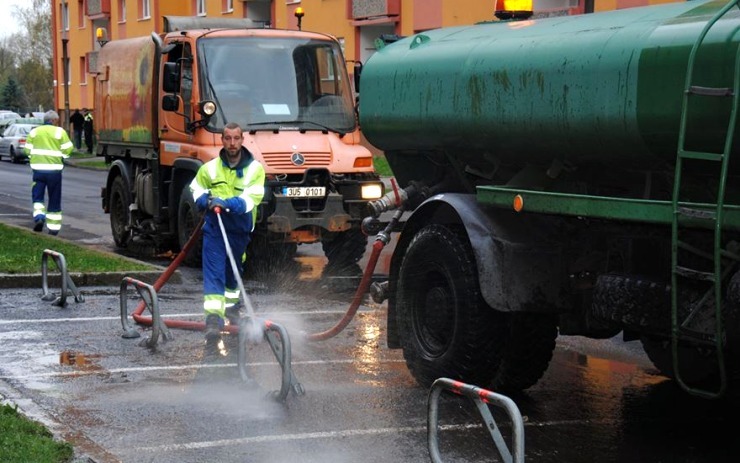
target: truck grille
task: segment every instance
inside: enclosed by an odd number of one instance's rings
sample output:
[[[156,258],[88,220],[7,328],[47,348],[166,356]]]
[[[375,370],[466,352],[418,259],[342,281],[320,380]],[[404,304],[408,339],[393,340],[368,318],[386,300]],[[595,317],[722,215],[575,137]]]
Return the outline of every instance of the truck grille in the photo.
[[[327,153],[302,153],[305,159],[304,165],[298,166],[294,165],[291,161],[291,155],[294,153],[263,153],[263,159],[269,171],[287,172],[294,171],[303,171],[308,168],[323,167],[329,166],[331,161],[331,154]]]

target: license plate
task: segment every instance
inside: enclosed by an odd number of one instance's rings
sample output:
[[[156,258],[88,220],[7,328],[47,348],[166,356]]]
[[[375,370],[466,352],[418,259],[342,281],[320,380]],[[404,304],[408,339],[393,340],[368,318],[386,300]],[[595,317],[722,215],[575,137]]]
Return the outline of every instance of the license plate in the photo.
[[[287,197],[299,198],[320,197],[324,197],[326,188],[324,187],[307,187],[284,187],[283,192]]]

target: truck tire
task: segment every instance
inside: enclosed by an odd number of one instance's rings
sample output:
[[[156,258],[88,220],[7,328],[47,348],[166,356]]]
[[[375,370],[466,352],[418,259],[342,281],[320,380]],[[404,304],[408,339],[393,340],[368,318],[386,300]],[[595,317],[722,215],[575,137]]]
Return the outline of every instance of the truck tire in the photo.
[[[654,332],[670,333],[670,287],[663,283],[646,278],[642,278],[629,275],[610,274],[599,275],[594,289],[592,311],[594,316],[600,319],[619,323],[629,329],[641,330],[649,328]]]
[[[363,234],[361,230],[357,229],[350,229],[348,231],[336,234],[332,241],[322,241],[322,247],[328,262],[324,270],[324,275],[339,275],[343,276],[350,275],[354,276],[362,273],[362,271],[357,263],[364,255],[367,245],[367,236]]]
[[[716,380],[718,373],[717,357],[713,349],[708,349],[701,351],[697,347],[683,346],[679,345],[678,351],[679,365],[679,372],[682,380],[690,386],[705,386]],[[644,350],[651,362],[663,375],[673,379],[676,378],[673,366],[671,339],[649,336],[641,336],[641,342]]]
[[[110,212],[110,220],[112,235],[115,243],[117,247],[124,248],[130,243],[132,236],[131,230],[129,228],[129,207],[132,203],[131,193],[124,179],[120,175],[115,177],[111,185],[109,204]]]
[[[179,249],[183,249],[186,244],[195,230],[196,225],[200,222],[201,214],[197,209],[188,184],[186,183],[181,191],[178,204],[178,209],[177,232]],[[195,268],[201,267],[202,263],[202,235],[189,251],[188,255],[184,258],[183,263],[187,266]]]
[[[554,317],[529,314],[507,314],[494,311],[484,301],[480,292],[476,268],[471,247],[462,230],[435,224],[425,227],[414,237],[404,257],[399,273],[397,301],[397,320],[404,357],[411,373],[422,386],[429,387],[438,377],[447,377],[504,391],[518,391],[535,384],[547,368],[555,343],[557,332]]]

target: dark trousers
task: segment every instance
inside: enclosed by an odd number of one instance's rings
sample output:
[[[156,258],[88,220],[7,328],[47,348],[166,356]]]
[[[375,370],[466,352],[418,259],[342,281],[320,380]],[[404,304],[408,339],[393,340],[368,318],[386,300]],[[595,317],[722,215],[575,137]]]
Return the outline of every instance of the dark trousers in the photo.
[[[83,133],[82,129],[74,129],[74,140],[73,140],[75,148],[78,150],[81,148],[82,144],[82,137]]]
[[[61,212],[62,175],[62,171],[41,171],[33,170],[32,202],[43,204],[45,199],[45,193],[48,192],[48,201],[47,212]]]
[[[85,130],[84,133],[85,142],[87,149],[88,153],[92,153],[93,151],[93,135],[92,130]]]
[[[241,278],[242,274],[234,275],[226,250],[225,244],[219,229],[205,227],[203,233],[202,257],[204,289],[204,296],[224,296],[225,288],[238,289],[237,278]],[[251,239],[251,233],[235,233],[231,232],[228,237],[230,247],[236,260],[237,269],[240,273],[244,270],[241,260]]]

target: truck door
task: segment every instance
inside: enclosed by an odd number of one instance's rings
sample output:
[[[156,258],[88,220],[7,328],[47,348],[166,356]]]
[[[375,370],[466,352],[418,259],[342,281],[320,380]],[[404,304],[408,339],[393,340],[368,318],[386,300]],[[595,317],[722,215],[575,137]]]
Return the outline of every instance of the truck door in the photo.
[[[163,111],[164,130],[169,134],[166,138],[172,140],[179,140],[186,141],[189,137],[189,131],[187,128],[192,120],[193,73],[193,59],[190,43],[184,42],[177,44],[167,55],[167,59],[162,61],[169,63],[177,63],[179,70],[179,90],[176,94],[179,101],[179,107],[177,111]]]

